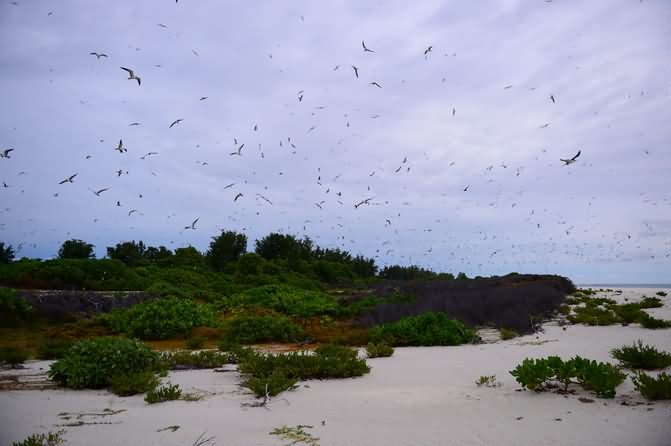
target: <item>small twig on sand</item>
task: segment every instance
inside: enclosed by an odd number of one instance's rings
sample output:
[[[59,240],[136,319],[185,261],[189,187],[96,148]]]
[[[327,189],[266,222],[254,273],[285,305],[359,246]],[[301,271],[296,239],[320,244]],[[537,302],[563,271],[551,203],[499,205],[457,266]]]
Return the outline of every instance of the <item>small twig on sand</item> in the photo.
[[[204,436],[206,432],[204,432],[200,434],[200,435],[194,443],[193,446],[216,446],[216,443],[214,442],[215,436],[207,437],[209,438],[204,438]]]

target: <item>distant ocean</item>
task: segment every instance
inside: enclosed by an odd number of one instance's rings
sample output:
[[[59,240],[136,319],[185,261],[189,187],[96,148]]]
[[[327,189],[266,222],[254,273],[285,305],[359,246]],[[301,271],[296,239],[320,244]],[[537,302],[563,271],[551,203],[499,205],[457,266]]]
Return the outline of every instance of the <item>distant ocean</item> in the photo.
[[[610,289],[619,288],[671,288],[671,284],[656,284],[651,284],[577,284],[578,287],[604,288],[612,288]]]

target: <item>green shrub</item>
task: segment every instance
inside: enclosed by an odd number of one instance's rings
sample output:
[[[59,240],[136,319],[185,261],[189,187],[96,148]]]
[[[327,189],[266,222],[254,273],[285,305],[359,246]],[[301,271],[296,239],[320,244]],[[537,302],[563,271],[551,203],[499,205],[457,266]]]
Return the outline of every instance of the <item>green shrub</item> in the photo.
[[[173,336],[188,334],[192,328],[200,326],[213,326],[215,322],[215,314],[208,305],[199,304],[190,300],[169,297],[138,304],[126,310],[116,310],[108,314],[100,316],[100,320],[114,330],[120,332],[143,339],[166,339]]]
[[[489,376],[480,376],[478,380],[475,381],[475,384],[479,387],[483,386],[495,388],[493,387],[500,387],[502,384],[496,380],[496,375],[491,375]]]
[[[304,339],[306,335],[301,327],[288,318],[281,316],[239,316],[230,320],[225,324],[224,331],[224,337],[236,342],[243,344],[249,344],[263,342],[295,342]]]
[[[265,392],[265,386],[267,382],[269,394],[273,396],[293,386],[297,380],[310,379],[346,378],[360,376],[371,371],[364,360],[358,358],[358,351],[344,346],[324,345],[316,349],[314,353],[302,352],[295,352],[284,354],[270,354],[250,352],[240,358],[239,368],[242,373],[249,374],[250,378],[243,384],[253,390],[257,396],[263,396]]]
[[[652,329],[656,329],[671,328],[671,321],[667,320],[659,319],[653,317],[646,313],[645,313],[637,321],[645,328]]]
[[[542,390],[554,380],[563,385],[565,392],[568,388],[569,384],[574,383],[573,378],[586,389],[594,391],[599,397],[610,398],[614,397],[616,387],[623,382],[627,376],[616,367],[607,363],[601,363],[577,356],[566,362],[556,356],[551,356],[547,358],[531,359],[527,358],[512,371],[510,372],[523,387],[532,390]]]
[[[153,404],[167,401],[172,400],[176,400],[180,398],[182,394],[181,390],[177,384],[173,385],[168,384],[149,390],[145,396],[145,401],[149,404]]]
[[[649,297],[645,296],[647,297],[643,297],[639,304],[640,308],[644,309],[651,308],[656,308],[663,307],[664,305],[661,299],[657,297]]]
[[[266,391],[269,396],[275,396],[286,390],[294,390],[299,379],[295,377],[289,377],[284,370],[273,370],[269,375],[261,377],[256,376],[252,376],[245,380],[242,385],[252,391],[258,397],[266,396]]]
[[[32,306],[26,300],[17,297],[15,289],[9,288],[0,288],[0,323],[13,326],[30,318],[33,314]]]
[[[395,350],[392,346],[382,343],[374,343],[370,342],[366,347],[366,353],[369,358],[388,357],[392,356]]]
[[[395,346],[421,346],[444,345],[457,345],[477,340],[477,334],[459,321],[450,319],[446,314],[442,313],[427,312],[420,315],[403,318],[397,322],[378,326],[373,328],[370,333],[371,340],[376,343],[383,342]]]
[[[657,351],[656,347],[644,345],[640,340],[632,346],[624,346],[620,348],[611,350],[611,354],[614,358],[619,360],[622,366],[632,369],[652,370],[665,368],[671,365],[671,353]]]
[[[18,442],[13,442],[11,446],[57,446],[66,442],[62,437],[65,432],[66,431],[62,430],[57,432],[50,432],[47,434],[33,434],[28,437],[22,441]]]
[[[231,355],[214,351],[200,351],[196,353],[186,352],[177,352],[173,353],[165,352],[161,354],[161,361],[168,369],[185,368],[203,369],[219,367],[223,365],[231,362]]]
[[[195,336],[188,338],[185,342],[185,347],[190,350],[194,350],[201,349],[204,345],[207,340],[207,338],[203,336]]]
[[[569,315],[567,318],[571,323],[582,323],[593,326],[595,325],[602,326],[615,324],[619,321],[613,310],[589,305],[584,307],[578,306],[573,308],[574,314]]]
[[[334,298],[320,291],[301,289],[286,285],[265,285],[246,290],[227,298],[217,301],[216,306],[220,309],[226,310],[234,308],[256,306],[270,309],[290,316],[307,317],[326,314],[331,315],[337,315],[340,309]]]
[[[507,340],[512,339],[519,336],[519,333],[514,330],[505,328],[501,328],[500,331],[502,341],[503,340]]]
[[[67,352],[70,347],[73,343],[72,341],[56,338],[46,337],[40,339],[37,347],[36,356],[39,359],[46,360],[62,358]]]
[[[663,291],[659,291],[655,293],[657,294],[655,295],[662,297],[663,297],[667,296],[667,293]]]
[[[642,372],[637,372],[632,378],[636,390],[638,390],[645,398],[652,400],[666,400],[671,399],[671,375],[664,372],[659,373],[656,378],[648,375]]]
[[[128,375],[149,370],[158,370],[159,364],[159,354],[154,351],[140,341],[123,338],[105,337],[96,339],[84,340],[74,343],[68,350],[65,356],[52,364],[48,373],[49,377],[59,385],[72,388],[102,388],[109,385],[113,376],[118,375]]]
[[[149,370],[127,374],[115,374],[110,379],[110,389],[116,395],[124,397],[147,392],[155,388],[160,383],[154,371],[150,370]]]
[[[13,347],[0,347],[0,363],[14,368],[18,367],[29,358],[28,352],[22,349],[17,348]]]

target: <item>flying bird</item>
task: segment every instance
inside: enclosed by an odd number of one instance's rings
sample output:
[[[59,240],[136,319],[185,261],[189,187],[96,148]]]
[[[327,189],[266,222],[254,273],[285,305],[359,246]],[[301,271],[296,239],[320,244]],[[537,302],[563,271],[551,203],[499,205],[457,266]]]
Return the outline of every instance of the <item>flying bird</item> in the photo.
[[[261,198],[265,201],[271,205],[273,204],[269,199],[259,193],[256,194],[256,195]]]
[[[131,69],[123,67],[121,67],[119,68],[127,72],[128,72],[129,76],[128,80],[133,80],[133,79],[137,80],[139,86],[141,83],[141,78],[135,75],[134,71]]]
[[[370,204],[370,200],[374,199],[372,198],[374,197],[369,197],[354,205],[355,209],[356,209],[360,206],[364,204]]]
[[[9,148],[11,149],[4,149],[4,151],[0,153],[0,158],[11,158],[10,153],[11,152],[15,150],[13,149]]]
[[[371,85],[373,85],[379,88],[382,88],[380,84],[376,82],[371,82]]]
[[[90,190],[95,194],[93,195],[99,196],[104,192],[110,189],[108,188],[104,188],[97,191],[93,191],[95,190],[89,189]]]
[[[139,126],[142,124],[138,122],[133,122],[128,125],[130,126]]]
[[[207,100],[208,98],[208,96],[204,96],[200,98],[200,101]]]
[[[428,47],[424,52],[425,57],[428,53],[432,51],[432,46],[428,46]]]
[[[127,149],[123,147],[123,143],[121,139],[120,138],[119,145],[114,149],[116,150],[120,152],[120,153],[127,152]]]
[[[467,192],[470,186],[471,185],[467,185],[463,190],[465,192]]]
[[[555,103],[555,99],[554,95],[551,94],[549,97],[553,103]]]
[[[90,55],[93,55],[97,57],[97,59],[100,59],[102,57],[108,58],[108,55],[104,53],[91,52]]]
[[[546,123],[540,126],[538,127],[541,128],[547,128],[550,124],[551,123]]]
[[[146,157],[154,155],[158,155],[160,153],[158,152],[149,152],[146,154],[139,158],[143,160],[146,158]]]
[[[352,67],[354,71],[355,75],[358,78],[359,77],[358,73],[358,69],[357,67],[352,65]]]
[[[237,183],[231,183],[227,185],[222,189],[226,189],[230,188],[236,184]]]
[[[368,48],[367,48],[364,41],[362,41],[362,44],[364,52],[369,52],[373,53],[376,52],[372,50]]]
[[[239,193],[235,196],[234,201],[235,202],[241,197],[243,197],[243,194],[241,193]]]
[[[241,152],[245,144],[244,143],[238,147],[237,151],[229,153],[232,157],[234,155],[241,156]]]
[[[508,85],[504,87],[504,90],[512,88],[513,85]]]
[[[137,209],[133,209],[128,212],[128,216],[130,216],[134,213],[139,211]]]
[[[59,182],[59,185],[67,183],[73,183],[74,178],[79,174],[76,173],[72,175]]]
[[[191,225],[187,226],[184,227],[185,230],[189,229],[194,230],[197,228],[195,226],[199,219],[200,218],[198,218],[194,220]]]
[[[565,163],[564,165],[567,166],[575,162],[580,155],[581,154],[581,150],[579,150],[576,155],[572,158],[568,159],[561,159],[559,160]]]
[[[183,121],[183,120],[184,119],[180,118],[172,122],[169,128],[171,128],[175,125]]]
[[[453,107],[452,112],[452,116],[455,116],[456,112],[456,108]]]

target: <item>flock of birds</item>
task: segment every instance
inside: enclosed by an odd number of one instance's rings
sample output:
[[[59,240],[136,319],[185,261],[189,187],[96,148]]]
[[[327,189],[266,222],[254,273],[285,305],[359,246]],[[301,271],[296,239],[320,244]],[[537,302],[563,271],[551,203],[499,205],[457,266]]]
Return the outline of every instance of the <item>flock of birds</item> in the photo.
[[[402,237],[396,227],[401,218],[401,209],[412,204],[399,199],[401,205],[393,211],[393,204],[387,199],[376,199],[377,195],[368,184],[366,191],[346,204],[345,191],[338,187],[337,181],[343,173],[339,173],[331,179],[322,178],[321,168],[317,167],[316,184],[324,195],[330,194],[338,205],[358,211],[363,207],[380,206],[389,209],[380,221],[381,228],[392,228],[396,237]],[[340,231],[336,242],[338,246],[356,252],[355,240],[349,238],[349,246],[344,233],[349,223],[345,215],[341,215],[329,221],[322,218],[320,222],[330,226],[331,232]],[[450,262],[459,261],[468,264],[469,260],[468,253],[459,251],[468,249],[470,245],[466,242],[455,240],[450,253]],[[379,258],[384,262],[394,254],[391,237],[381,236],[380,245],[376,248],[373,257]],[[519,248],[510,237],[495,234],[476,228],[475,237],[481,240],[505,240],[511,243],[511,249]],[[251,156],[245,142],[239,141],[236,136],[233,140],[233,151],[227,152],[231,159],[237,157],[241,158]],[[239,180],[226,184],[221,191],[232,190],[232,203],[245,202],[245,191],[237,189],[241,185]],[[136,68],[124,66],[118,68],[128,74],[126,80],[137,83],[137,88],[145,88],[151,81],[146,79],[146,83],[142,84],[142,78]],[[268,206],[274,206],[275,200],[268,199],[269,189],[266,185],[263,190],[253,191],[253,196],[259,203],[263,203]],[[429,233],[446,223],[440,219],[435,219],[426,229],[410,228],[405,237],[414,237],[413,232],[421,232]],[[297,154],[297,141],[290,136],[279,139],[279,147],[288,149],[293,156]],[[405,155],[396,169],[392,169],[393,174],[410,174],[411,168],[409,158]],[[59,186],[72,185],[76,183],[79,172],[64,174],[57,183]],[[430,256],[433,252],[433,246],[414,256],[410,255],[400,255],[401,263],[407,263],[418,260],[419,255]],[[190,220],[190,224],[183,223],[176,228],[180,234],[186,231],[196,231],[200,217]],[[372,48],[362,39],[360,51],[371,57],[381,57],[377,48]],[[106,196],[113,187],[88,187],[89,191],[96,197]],[[434,52],[434,45],[428,45],[418,50],[418,56],[428,60]],[[569,166],[577,162],[583,150],[578,150],[574,156],[558,159],[565,166]],[[88,56],[94,58],[98,61],[113,60],[107,52],[91,51]],[[0,150],[0,157],[8,161],[19,152],[13,147]],[[128,155],[129,149],[125,146],[123,136],[116,146],[107,150],[115,150],[121,155]],[[365,66],[351,64],[353,79],[359,79],[365,71]],[[334,201],[328,201],[325,197],[314,202],[314,208],[324,212],[327,205]],[[279,225],[278,231],[298,233],[301,228],[289,225]],[[153,150],[140,155],[139,159],[143,161],[153,157],[160,157],[160,152]],[[176,118],[168,125],[168,129],[184,126],[185,118]],[[296,102],[304,105],[306,99],[306,90],[299,90],[296,95]],[[377,167],[368,174],[369,180],[376,176],[385,173],[383,169]],[[368,84],[378,89],[386,88],[381,81],[370,79]],[[546,95],[547,100],[550,105],[556,104],[558,99],[556,93]],[[497,255],[501,254],[501,249],[497,249],[489,254],[490,263],[495,263]],[[308,226],[314,222],[309,218],[304,220],[302,229],[308,236],[309,231]],[[472,184],[463,184],[458,190],[462,193],[470,193]],[[139,209],[133,208],[127,212],[128,218],[135,214],[144,215]],[[117,177],[130,174],[128,170],[120,169],[115,171]],[[313,124],[306,131],[306,135],[318,130],[318,124]],[[531,222],[535,215],[535,209],[532,209],[524,221]],[[265,151],[259,143],[258,157],[265,159]],[[524,168],[520,166],[514,169],[515,176],[520,176]],[[140,127],[143,123],[136,121],[130,123],[127,127]],[[566,230],[566,235],[570,235],[576,225],[569,225]],[[233,216],[227,218],[235,225],[237,212],[233,212]],[[253,133],[259,132],[259,125],[255,123],[251,128]],[[345,113],[346,123],[346,129],[350,127],[350,116]],[[455,106],[450,105],[451,115],[456,116],[457,111]],[[199,95],[199,101],[208,101],[209,96]],[[320,105],[314,108],[319,111],[326,109],[327,105]],[[491,173],[495,166],[491,164],[484,170]],[[120,200],[116,199],[115,207],[124,207]],[[207,166],[209,161],[195,161],[202,166]],[[381,117],[377,114],[371,114],[369,119],[376,119]],[[547,122],[538,127],[542,129],[546,128],[551,124]],[[504,161],[499,168],[507,170],[508,166]],[[510,90],[514,85],[504,85],[503,90]],[[169,220],[177,216],[174,212],[166,218]],[[341,65],[335,65],[332,71],[338,71]],[[356,162],[365,164],[365,156]],[[3,181],[4,189],[12,186]],[[196,50],[192,50],[193,56],[200,56]],[[87,154],[85,158],[90,160],[93,155]],[[544,209],[545,214],[552,214],[548,209]],[[541,223],[536,223],[537,229],[541,229]],[[480,270],[483,266],[482,261],[477,266]],[[167,25],[159,24],[160,28],[167,28]],[[454,165],[454,161],[444,167],[450,167]],[[560,221],[560,225],[567,225],[566,221]],[[58,197],[60,192],[55,192],[53,197]],[[515,202],[511,204],[514,209],[517,205]],[[277,174],[281,176],[285,173],[281,171]],[[143,197],[142,193],[138,193],[139,198]],[[249,183],[245,178],[243,184]],[[261,215],[257,209],[256,216]],[[572,254],[580,255],[573,250]],[[488,206],[496,206],[491,202]],[[238,229],[246,230],[246,226]],[[553,241],[554,247],[559,246]],[[23,247],[23,241],[18,247]],[[7,166],[0,166],[4,170]],[[157,176],[156,171],[151,174]],[[95,218],[95,223],[100,220]],[[0,229],[5,229],[3,224]],[[626,235],[631,239],[631,234]],[[175,244],[175,239],[170,241]],[[471,265],[474,270],[476,265]],[[363,72],[360,67],[364,68]]]

